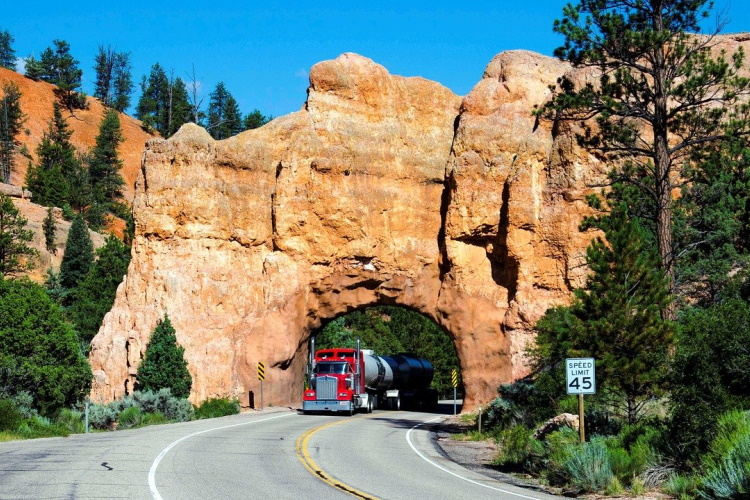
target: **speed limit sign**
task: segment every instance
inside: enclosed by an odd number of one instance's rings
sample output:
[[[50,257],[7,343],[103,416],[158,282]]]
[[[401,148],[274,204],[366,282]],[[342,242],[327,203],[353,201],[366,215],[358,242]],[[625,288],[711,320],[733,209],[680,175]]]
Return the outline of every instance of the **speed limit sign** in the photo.
[[[566,382],[568,394],[596,394],[595,379],[595,362],[594,358],[568,358],[566,361]]]

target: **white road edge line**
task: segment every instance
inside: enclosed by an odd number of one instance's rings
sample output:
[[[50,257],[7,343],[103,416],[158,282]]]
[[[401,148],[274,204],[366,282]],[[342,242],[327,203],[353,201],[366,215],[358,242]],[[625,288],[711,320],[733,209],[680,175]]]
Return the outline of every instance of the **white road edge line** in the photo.
[[[172,448],[181,442],[189,438],[202,434],[218,430],[234,427],[262,422],[274,419],[296,415],[296,413],[290,413],[278,416],[277,416],[235,424],[217,427],[193,433],[183,437],[173,442],[161,451],[152,464],[148,476],[148,483],[154,500],[163,500],[156,486],[155,474],[160,462]]]
[[[498,488],[493,487],[470,479],[453,472],[432,461],[420,452],[414,445],[411,440],[410,435],[412,431],[423,425],[444,418],[441,416],[423,422],[412,427],[406,434],[406,438],[407,442],[414,452],[427,462],[436,467],[458,478],[474,484],[500,492],[526,499],[531,500],[539,500],[538,498],[529,496]]]

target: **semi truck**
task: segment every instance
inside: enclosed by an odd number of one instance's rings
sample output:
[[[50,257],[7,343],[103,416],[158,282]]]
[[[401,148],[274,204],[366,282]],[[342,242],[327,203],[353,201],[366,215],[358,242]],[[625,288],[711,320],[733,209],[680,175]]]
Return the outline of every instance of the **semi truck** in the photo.
[[[428,409],[437,406],[438,391],[429,387],[434,375],[434,368],[430,362],[408,353],[386,356],[375,355],[373,351],[360,349],[360,343],[358,339],[356,349],[346,348],[334,348],[315,351],[312,339],[307,374],[307,381],[303,396],[303,413],[320,412],[341,412],[351,415],[358,411],[370,413],[377,408],[385,408],[393,410],[408,409]]]

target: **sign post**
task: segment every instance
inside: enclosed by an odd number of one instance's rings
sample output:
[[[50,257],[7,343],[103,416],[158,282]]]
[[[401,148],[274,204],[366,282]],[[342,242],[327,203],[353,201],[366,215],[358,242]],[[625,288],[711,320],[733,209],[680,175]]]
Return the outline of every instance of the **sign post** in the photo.
[[[452,381],[454,401],[454,415],[458,414],[457,413],[457,408],[456,410],[457,404],[457,393],[458,377],[458,373],[456,369],[452,369]]]
[[[263,382],[265,378],[265,367],[263,362],[258,362],[258,378],[260,382],[260,388],[261,406],[261,410],[265,409],[264,408],[263,391]]]
[[[596,394],[595,377],[595,362],[594,358],[566,358],[566,378],[567,394],[578,394],[579,424],[579,436],[582,443],[585,441],[584,418],[584,403],[583,398],[584,394]]]

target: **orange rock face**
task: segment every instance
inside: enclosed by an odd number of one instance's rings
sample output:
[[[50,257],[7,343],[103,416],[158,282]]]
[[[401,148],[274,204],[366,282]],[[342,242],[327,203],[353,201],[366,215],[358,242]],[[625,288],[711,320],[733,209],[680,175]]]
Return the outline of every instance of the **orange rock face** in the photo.
[[[581,285],[585,272],[583,251],[591,236],[577,230],[587,210],[583,195],[603,184],[605,168],[575,146],[573,137],[563,131],[553,137],[551,124],[534,120],[532,109],[548,97],[548,86],[570,68],[551,58],[521,51],[498,54],[472,92],[463,99],[435,82],[389,75],[384,68],[361,56],[347,54],[312,67],[307,104],[302,110],[218,143],[201,128],[187,124],[172,139],[149,141],[135,192],[136,237],[128,276],[118,290],[116,302],[92,344],[90,359],[96,376],[92,396],[97,401],[113,400],[132,390],[138,367],[156,322],[167,313],[177,331],[193,378],[192,401],[227,395],[248,404],[248,391],[259,393],[256,365],[262,360],[266,364],[265,400],[275,405],[300,404],[309,335],[331,319],[361,307],[388,303],[414,309],[435,321],[451,335],[460,359],[467,410],[494,398],[498,385],[527,373],[523,352],[532,337],[532,326],[549,306],[566,302],[573,287]]]

